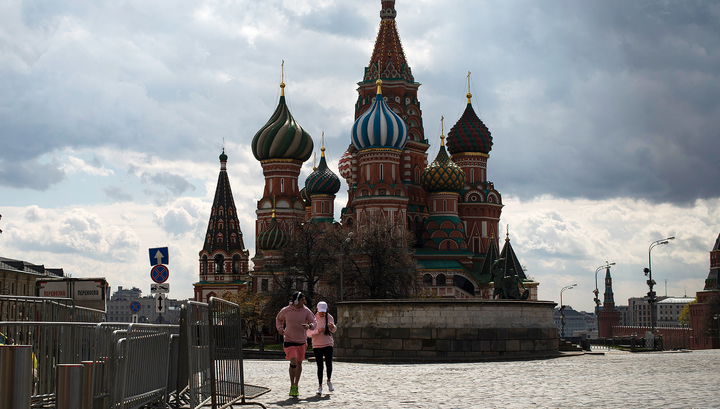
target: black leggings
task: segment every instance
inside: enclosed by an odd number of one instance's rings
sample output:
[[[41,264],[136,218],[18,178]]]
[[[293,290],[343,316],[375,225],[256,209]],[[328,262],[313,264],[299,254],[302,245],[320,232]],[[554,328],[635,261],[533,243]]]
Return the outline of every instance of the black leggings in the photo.
[[[327,378],[331,380],[332,374],[332,367],[333,347],[331,346],[320,348],[314,348],[313,351],[316,359],[317,367],[317,374],[320,386],[323,382],[323,361],[324,359],[327,367]]]

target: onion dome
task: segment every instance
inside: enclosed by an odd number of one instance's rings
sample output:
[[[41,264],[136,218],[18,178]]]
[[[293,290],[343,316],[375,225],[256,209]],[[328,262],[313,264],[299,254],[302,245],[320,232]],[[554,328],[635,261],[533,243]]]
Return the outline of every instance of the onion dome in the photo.
[[[492,137],[489,130],[476,114],[471,105],[471,93],[467,94],[468,101],[466,109],[458,121],[448,133],[447,149],[451,154],[455,154],[463,152],[474,152],[488,154],[492,147]]]
[[[311,200],[309,196],[308,195],[307,190],[304,186],[300,191],[300,196],[306,208],[311,206]]]
[[[252,150],[254,155],[257,160],[261,161],[269,159],[295,159],[305,162],[310,156],[314,146],[311,136],[294,120],[285,102],[284,90],[285,84],[281,83],[281,94],[278,106],[270,119],[255,135],[252,142]]]
[[[421,175],[420,182],[423,189],[428,192],[445,191],[458,191],[462,190],[465,184],[466,177],[464,171],[450,159],[445,149],[444,142],[444,135],[441,135],[441,144],[440,149],[436,158],[429,166],[424,169]]]
[[[351,172],[352,168],[352,164],[351,163],[352,159],[352,155],[349,151],[345,151],[338,163],[338,167],[339,173],[342,178],[347,179],[351,178],[352,174]]]
[[[358,118],[353,125],[351,138],[354,146],[359,150],[370,148],[384,148],[403,149],[408,139],[408,129],[403,119],[392,111],[385,102],[382,95],[381,87],[382,81],[377,79],[377,94],[375,99],[369,109]]]
[[[257,245],[262,250],[275,250],[283,246],[286,241],[285,234],[280,227],[277,222],[274,209],[273,209],[271,221],[270,222],[266,229],[260,232],[257,238]]]
[[[328,167],[325,158],[325,148],[321,147],[321,159],[318,166],[307,178],[305,183],[306,195],[311,196],[318,194],[323,194],[334,195],[340,190],[340,180]]]

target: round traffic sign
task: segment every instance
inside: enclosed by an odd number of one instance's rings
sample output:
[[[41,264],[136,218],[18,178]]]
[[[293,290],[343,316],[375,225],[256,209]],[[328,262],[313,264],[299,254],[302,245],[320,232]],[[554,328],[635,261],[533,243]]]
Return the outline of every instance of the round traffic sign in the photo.
[[[156,283],[163,283],[168,280],[169,274],[169,270],[167,266],[163,265],[154,265],[151,270],[151,276],[152,280]]]
[[[132,313],[138,313],[141,309],[141,303],[137,301],[132,301],[129,306]]]

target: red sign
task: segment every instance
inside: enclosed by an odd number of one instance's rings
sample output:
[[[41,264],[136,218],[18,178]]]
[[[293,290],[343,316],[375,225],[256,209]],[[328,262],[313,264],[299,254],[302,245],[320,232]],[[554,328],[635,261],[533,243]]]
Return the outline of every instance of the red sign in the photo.
[[[169,277],[169,270],[167,266],[163,265],[154,265],[151,270],[151,276],[152,280],[156,283],[164,283]]]

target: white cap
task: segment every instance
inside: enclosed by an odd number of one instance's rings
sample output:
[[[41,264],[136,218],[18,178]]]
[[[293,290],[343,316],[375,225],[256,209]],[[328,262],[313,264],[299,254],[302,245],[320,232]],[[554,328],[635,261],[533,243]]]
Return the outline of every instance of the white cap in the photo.
[[[317,304],[317,310],[320,312],[327,312],[327,303],[323,301],[322,301]]]

